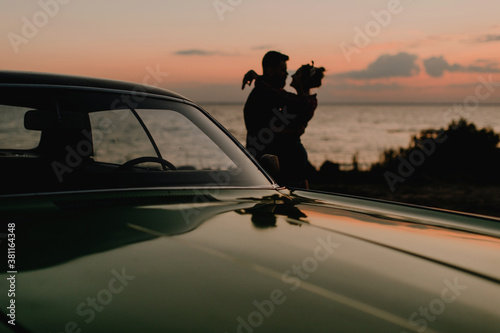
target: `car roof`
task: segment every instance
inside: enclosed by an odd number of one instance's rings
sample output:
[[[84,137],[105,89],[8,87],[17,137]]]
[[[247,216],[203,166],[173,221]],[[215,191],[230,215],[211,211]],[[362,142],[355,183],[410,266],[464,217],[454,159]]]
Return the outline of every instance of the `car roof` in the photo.
[[[174,98],[182,99],[191,102],[191,100],[181,95],[171,91],[154,86],[137,83],[116,80],[96,78],[81,76],[46,73],[19,71],[12,71],[0,70],[0,84],[13,84],[55,86],[67,86],[91,88],[97,88],[119,90],[130,92],[132,91],[158,95]]]

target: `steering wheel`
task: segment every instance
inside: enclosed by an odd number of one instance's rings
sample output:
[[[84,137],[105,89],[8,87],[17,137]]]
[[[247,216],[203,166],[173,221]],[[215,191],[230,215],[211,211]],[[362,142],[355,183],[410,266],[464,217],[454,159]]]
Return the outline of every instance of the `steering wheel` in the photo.
[[[164,159],[157,157],[149,156],[145,156],[147,157],[141,157],[130,160],[124,163],[117,168],[114,172],[121,172],[128,169],[132,168],[135,165],[147,162],[155,162],[161,164],[161,165],[166,167],[170,170],[177,170],[177,168],[170,162]]]

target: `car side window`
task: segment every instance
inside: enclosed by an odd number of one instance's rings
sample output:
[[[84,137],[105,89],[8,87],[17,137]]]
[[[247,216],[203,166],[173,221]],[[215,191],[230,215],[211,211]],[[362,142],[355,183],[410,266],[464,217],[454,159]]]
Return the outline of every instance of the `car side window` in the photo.
[[[40,141],[41,131],[32,131],[25,128],[24,123],[24,116],[26,112],[30,110],[30,108],[5,105],[0,105],[0,149],[26,150],[36,148]]]
[[[157,156],[152,144],[140,123],[131,110],[127,109],[115,110],[93,112],[89,114],[91,124],[94,149],[94,161],[117,164],[122,164],[135,158],[147,156]]]

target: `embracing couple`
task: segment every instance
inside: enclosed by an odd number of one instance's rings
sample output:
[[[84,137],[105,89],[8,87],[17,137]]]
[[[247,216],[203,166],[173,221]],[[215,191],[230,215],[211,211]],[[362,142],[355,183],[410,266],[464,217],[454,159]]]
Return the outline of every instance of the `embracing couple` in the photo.
[[[250,85],[255,79],[255,86],[248,97],[244,109],[244,118],[247,131],[246,146],[250,153],[259,161],[267,153],[278,157],[280,170],[277,181],[281,185],[292,187],[308,187],[307,176],[307,170],[312,167],[309,162],[306,151],[301,142],[300,138],[303,133],[317,106],[316,94],[311,94],[309,90],[321,86],[324,71],[323,67],[314,67],[314,63],[301,66],[292,77],[291,87],[296,90],[296,94],[284,90],[288,74],[287,67],[288,56],[275,51],[268,51],[262,61],[263,75],[259,76],[255,71],[251,70],[244,75],[242,90],[246,84]]]

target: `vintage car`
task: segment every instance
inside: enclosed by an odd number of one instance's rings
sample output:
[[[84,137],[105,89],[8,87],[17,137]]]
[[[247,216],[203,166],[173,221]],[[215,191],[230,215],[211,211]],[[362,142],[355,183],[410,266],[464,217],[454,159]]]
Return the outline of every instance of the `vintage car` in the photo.
[[[236,332],[240,333],[263,332],[500,332],[500,219],[357,197],[281,187],[215,119],[190,100],[161,88],[122,82],[72,76],[2,71],[0,75],[0,245],[2,256],[0,291],[1,318],[0,332]],[[278,171],[269,163],[270,173]]]

